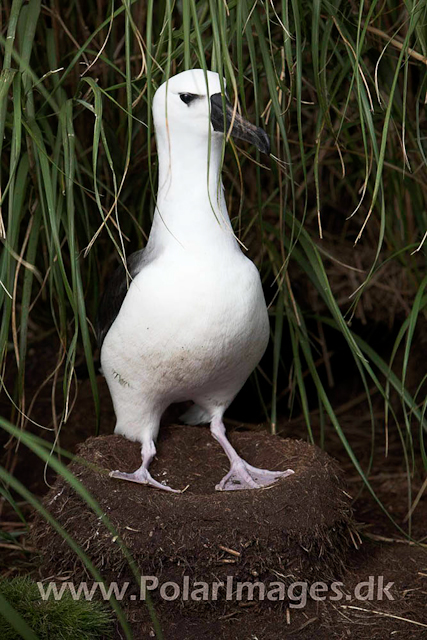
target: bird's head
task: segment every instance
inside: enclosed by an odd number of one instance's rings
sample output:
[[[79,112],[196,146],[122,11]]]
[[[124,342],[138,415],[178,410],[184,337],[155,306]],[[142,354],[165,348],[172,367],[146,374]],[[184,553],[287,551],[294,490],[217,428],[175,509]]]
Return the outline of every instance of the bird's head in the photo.
[[[225,115],[224,111],[224,97],[222,93],[219,74],[209,71],[205,72],[201,69],[193,69],[177,74],[161,85],[155,94],[153,102],[153,114],[157,135],[183,138],[191,136],[207,138],[211,135],[214,140],[220,138],[231,129],[231,136],[253,143],[263,153],[270,154],[270,141],[264,130],[254,125],[235,112],[229,102],[225,97]]]

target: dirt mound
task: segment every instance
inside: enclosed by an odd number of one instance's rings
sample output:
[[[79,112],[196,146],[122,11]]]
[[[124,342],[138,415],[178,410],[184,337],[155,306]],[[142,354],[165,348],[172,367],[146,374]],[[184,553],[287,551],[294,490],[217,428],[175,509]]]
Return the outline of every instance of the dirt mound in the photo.
[[[309,581],[338,579],[342,574],[352,534],[352,516],[349,497],[346,493],[341,472],[336,462],[320,449],[305,442],[274,437],[266,433],[234,432],[229,438],[243,458],[256,466],[279,470],[292,468],[296,473],[260,490],[217,492],[215,486],[229,468],[227,459],[207,428],[173,426],[161,431],[157,457],[150,468],[153,476],[175,488],[187,488],[181,495],[164,492],[148,487],[110,478],[107,473],[113,469],[132,471],[140,465],[140,445],[114,435],[88,439],[79,449],[80,459],[70,464],[70,469],[96,499],[134,558],[141,575],[157,577],[161,582],[174,581],[181,583],[184,575],[191,581],[227,581],[231,575],[234,581],[282,581],[287,584],[300,580]],[[120,581],[131,578],[130,569],[114,536],[62,478],[58,478],[44,500],[44,505],[86,552],[105,578]],[[33,539],[45,556],[44,574],[58,576],[72,570],[74,581],[88,578],[83,567],[64,539],[38,516],[33,526]],[[225,591],[219,590],[218,602],[225,599]],[[182,606],[182,598],[175,600]]]

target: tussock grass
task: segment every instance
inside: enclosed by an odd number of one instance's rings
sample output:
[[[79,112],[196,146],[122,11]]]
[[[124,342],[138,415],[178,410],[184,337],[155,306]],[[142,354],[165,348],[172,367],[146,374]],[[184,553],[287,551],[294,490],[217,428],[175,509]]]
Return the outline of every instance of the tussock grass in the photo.
[[[70,592],[65,591],[61,599],[56,600],[52,597],[46,600],[42,599],[37,584],[27,577],[16,577],[10,580],[4,579],[0,580],[0,600],[2,604],[2,614],[0,618],[0,633],[3,640],[18,640],[23,637],[31,639],[48,640],[52,638],[59,640],[75,640],[77,637],[82,640],[93,640],[112,637],[112,621],[111,616],[105,606],[96,601],[74,600]],[[8,618],[9,610],[7,606],[3,608],[5,600],[15,611],[12,623]],[[17,623],[16,612],[22,619]],[[30,635],[29,630],[35,632]]]

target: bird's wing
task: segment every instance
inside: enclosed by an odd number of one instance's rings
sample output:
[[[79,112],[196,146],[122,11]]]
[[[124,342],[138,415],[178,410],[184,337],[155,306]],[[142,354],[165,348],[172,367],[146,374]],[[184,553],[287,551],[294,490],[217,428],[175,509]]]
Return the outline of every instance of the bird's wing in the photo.
[[[128,291],[128,287],[133,278],[140,272],[144,264],[144,248],[131,254],[127,259],[127,267],[130,277],[130,282],[126,272],[124,265],[122,264],[117,268],[111,277],[105,290],[101,298],[96,319],[96,332],[99,349],[101,348],[105,337],[118,314]]]

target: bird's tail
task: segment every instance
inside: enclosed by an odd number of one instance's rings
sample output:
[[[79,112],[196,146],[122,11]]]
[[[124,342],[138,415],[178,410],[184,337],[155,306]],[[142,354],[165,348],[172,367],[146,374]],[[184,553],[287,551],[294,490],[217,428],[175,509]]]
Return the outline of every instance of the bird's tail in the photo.
[[[195,404],[182,414],[179,419],[186,424],[191,425],[197,425],[211,422],[211,415],[206,410],[199,406],[200,405]]]

